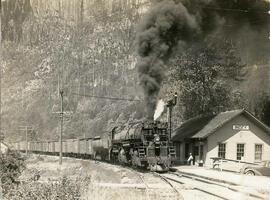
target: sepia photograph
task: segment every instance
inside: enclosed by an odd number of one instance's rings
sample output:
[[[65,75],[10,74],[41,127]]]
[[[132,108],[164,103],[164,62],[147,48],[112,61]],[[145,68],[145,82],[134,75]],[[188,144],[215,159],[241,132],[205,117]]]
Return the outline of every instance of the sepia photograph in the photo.
[[[270,0],[0,0],[0,200],[270,200]]]

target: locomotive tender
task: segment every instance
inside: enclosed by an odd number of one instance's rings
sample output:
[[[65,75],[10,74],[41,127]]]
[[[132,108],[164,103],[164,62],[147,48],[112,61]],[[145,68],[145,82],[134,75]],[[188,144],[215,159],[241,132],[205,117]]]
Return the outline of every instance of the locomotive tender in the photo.
[[[72,157],[106,160],[110,162],[131,165],[137,167],[141,167],[149,169],[152,171],[168,171],[176,157],[175,149],[170,140],[170,136],[168,130],[168,124],[157,121],[151,122],[138,122],[132,123],[127,126],[121,126],[113,128],[109,134],[104,134],[102,137],[98,136],[93,138],[71,139],[64,140],[62,146],[63,156]],[[60,148],[59,141],[32,141],[28,143],[28,151],[40,154],[59,155]],[[26,141],[14,143],[15,149],[24,152],[26,149]]]

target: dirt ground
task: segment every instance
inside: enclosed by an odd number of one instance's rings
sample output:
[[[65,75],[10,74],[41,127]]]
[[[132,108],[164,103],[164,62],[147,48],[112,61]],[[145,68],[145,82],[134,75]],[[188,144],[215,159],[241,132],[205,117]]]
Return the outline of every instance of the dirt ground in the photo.
[[[58,180],[63,177],[67,177],[72,180],[85,179],[87,184],[82,188],[81,193],[82,193],[79,199],[86,200],[155,200],[173,200],[190,199],[194,200],[209,199],[218,199],[215,197],[211,198],[207,195],[198,191],[192,190],[192,188],[178,187],[179,194],[174,191],[169,184],[166,183],[161,179],[149,173],[142,173],[126,167],[101,162],[97,162],[90,160],[85,160],[70,158],[63,158],[63,164],[59,165],[57,156],[45,156],[31,155],[29,159],[27,159],[27,166],[20,178],[21,181],[35,180],[42,183],[50,183]]]

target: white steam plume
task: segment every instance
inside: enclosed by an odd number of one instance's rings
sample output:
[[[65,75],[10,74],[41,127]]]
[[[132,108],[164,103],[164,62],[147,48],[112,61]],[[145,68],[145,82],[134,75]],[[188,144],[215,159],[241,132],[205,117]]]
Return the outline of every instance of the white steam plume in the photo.
[[[154,115],[154,120],[155,120],[160,117],[164,110],[165,104],[165,102],[161,99],[160,99],[157,104]]]

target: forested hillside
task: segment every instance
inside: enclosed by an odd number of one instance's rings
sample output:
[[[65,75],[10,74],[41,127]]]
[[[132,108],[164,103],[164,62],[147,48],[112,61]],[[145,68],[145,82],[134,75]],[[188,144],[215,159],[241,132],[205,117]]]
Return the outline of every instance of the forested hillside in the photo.
[[[144,119],[146,115],[144,97],[136,67],[138,57],[136,47],[136,30],[144,15],[156,3],[149,0],[4,0],[2,4],[1,24],[2,30],[2,54],[1,58],[2,76],[2,128],[8,140],[24,140],[24,134],[19,130],[19,126],[32,126],[34,130],[33,139],[58,139],[60,102],[59,89],[63,90],[65,118],[64,123],[64,138],[70,138],[100,135],[108,131],[117,124],[124,124],[130,121]],[[167,101],[173,93],[178,92],[179,96],[178,103],[174,111],[174,125],[180,124],[184,120],[208,112],[217,112],[224,110],[245,107],[267,122],[267,114],[270,110],[269,85],[269,27],[269,15],[259,21],[255,16],[246,21],[240,18],[241,26],[232,18],[225,20],[228,14],[223,11],[219,20],[222,25],[206,37],[199,43],[195,42],[191,45],[177,45],[178,49],[173,52],[164,69],[164,78],[158,97]],[[119,100],[95,98],[91,96],[119,98]],[[188,1],[184,1],[188,9],[192,9]],[[265,1],[262,6],[266,5]],[[241,35],[246,32],[245,36]]]
[[[43,1],[39,0],[31,1],[24,1],[10,0],[3,2],[3,20],[2,24],[3,38],[3,74],[2,85],[3,91],[2,98],[3,126],[10,137],[23,139],[24,135],[18,131],[19,126],[31,125],[38,133],[39,138],[46,138],[57,139],[57,129],[59,120],[60,102],[58,90],[63,88],[64,94],[64,110],[69,111],[66,115],[64,126],[65,137],[77,137],[97,135],[109,130],[112,122],[125,123],[127,119],[142,118],[142,106],[135,101],[116,101],[86,97],[87,95],[104,96],[133,99],[139,99],[141,96],[136,74],[135,65],[134,47],[135,27],[146,5],[144,1]]]

